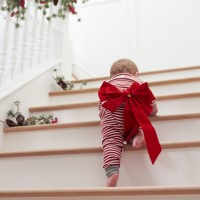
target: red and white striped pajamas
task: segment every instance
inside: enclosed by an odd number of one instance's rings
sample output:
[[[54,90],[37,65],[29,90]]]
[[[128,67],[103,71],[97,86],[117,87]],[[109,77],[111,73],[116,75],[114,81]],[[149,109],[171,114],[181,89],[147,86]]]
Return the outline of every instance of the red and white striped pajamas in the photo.
[[[102,106],[105,102],[99,102],[99,114],[101,121],[100,125],[101,127],[102,137],[103,159],[104,165],[103,163],[103,168],[107,168],[110,166],[120,166],[121,154],[124,144],[124,111],[124,103],[120,106],[113,112],[110,111],[106,109]],[[122,73],[116,75],[112,77],[108,83],[112,84],[116,87],[121,91],[122,91],[128,88],[135,82],[139,83],[140,84],[144,83],[144,82],[135,76],[132,75],[127,73]],[[151,113],[152,115],[157,113],[157,106],[155,100],[151,105],[153,109]]]

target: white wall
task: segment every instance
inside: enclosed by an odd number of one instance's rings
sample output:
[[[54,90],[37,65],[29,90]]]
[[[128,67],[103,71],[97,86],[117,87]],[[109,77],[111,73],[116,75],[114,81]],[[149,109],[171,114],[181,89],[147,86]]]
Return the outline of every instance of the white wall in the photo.
[[[138,55],[138,59],[139,63],[144,70],[149,66],[157,68],[164,67],[162,68],[196,65],[200,65],[199,51],[200,53],[200,25],[200,13],[198,8],[200,7],[200,1],[196,0],[151,0],[147,1],[143,0],[139,0],[138,3],[138,49],[137,47]]]
[[[137,63],[141,71],[148,71],[158,69],[181,67],[196,65],[200,65],[199,51],[200,53],[200,11],[199,13],[200,4],[200,0],[111,0],[91,0],[83,6],[77,8],[81,22],[77,22],[77,18],[70,15],[70,37],[74,47],[74,63],[85,68],[94,76],[103,76],[108,75],[110,66],[114,60],[124,57],[128,57]]]
[[[105,74],[106,67],[108,67],[113,60],[118,58],[122,56],[126,56],[126,32],[122,30],[126,30],[126,24],[123,22],[127,19],[125,14],[126,6],[125,1],[114,0],[116,1],[106,1],[102,3],[94,4],[95,5],[89,3],[85,4],[85,7],[81,7],[77,8],[80,17],[82,21],[78,23],[76,17],[70,16],[72,22],[70,27],[71,39],[73,44],[74,52],[74,62],[82,67],[86,67],[94,76],[100,75],[99,76],[103,75],[103,70]],[[93,2],[94,0],[89,1]]]

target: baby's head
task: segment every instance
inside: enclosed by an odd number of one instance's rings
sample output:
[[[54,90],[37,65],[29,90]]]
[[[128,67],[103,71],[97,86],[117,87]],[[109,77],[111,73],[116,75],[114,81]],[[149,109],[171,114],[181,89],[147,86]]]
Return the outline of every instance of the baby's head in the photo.
[[[116,61],[112,64],[110,71],[110,77],[112,77],[117,74],[122,73],[128,73],[132,75],[137,75],[138,69],[135,63],[132,61],[128,59],[120,59]]]

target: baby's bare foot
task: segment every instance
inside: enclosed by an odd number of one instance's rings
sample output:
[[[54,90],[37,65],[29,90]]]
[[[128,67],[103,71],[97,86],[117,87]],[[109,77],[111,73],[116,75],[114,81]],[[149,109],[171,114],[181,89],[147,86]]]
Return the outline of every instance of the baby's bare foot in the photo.
[[[145,146],[146,145],[143,132],[142,129],[139,129],[139,131],[135,137],[134,137],[132,145],[133,148],[140,148]]]
[[[120,174],[116,173],[114,174],[110,177],[108,179],[107,183],[107,187],[116,187],[119,176],[119,175]]]

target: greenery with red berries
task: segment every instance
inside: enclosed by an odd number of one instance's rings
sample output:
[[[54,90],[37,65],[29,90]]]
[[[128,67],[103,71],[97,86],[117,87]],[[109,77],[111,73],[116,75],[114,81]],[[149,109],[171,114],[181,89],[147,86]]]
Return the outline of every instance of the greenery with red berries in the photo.
[[[65,19],[66,16],[68,12],[74,15],[77,15],[77,12],[75,8],[75,4],[77,4],[77,0],[35,0],[35,2],[37,5],[38,9],[42,11],[43,15],[45,15],[47,20],[51,20],[53,18],[58,17],[64,19]],[[11,17],[15,17],[16,18],[16,22],[15,24],[17,28],[20,26],[19,21],[25,19],[25,16],[27,8],[27,1],[29,0],[5,0],[5,1],[1,8],[2,11],[6,11],[10,13]],[[49,12],[49,8],[52,6],[50,5],[57,6],[56,12],[52,13]],[[82,0],[82,3],[84,3],[88,1],[89,0]],[[78,21],[80,21],[80,18],[78,18]]]

